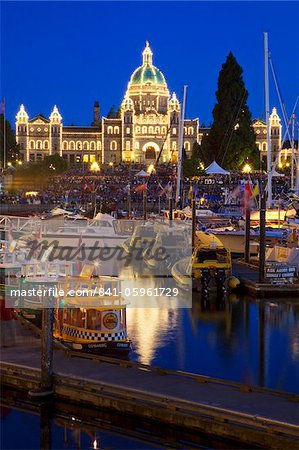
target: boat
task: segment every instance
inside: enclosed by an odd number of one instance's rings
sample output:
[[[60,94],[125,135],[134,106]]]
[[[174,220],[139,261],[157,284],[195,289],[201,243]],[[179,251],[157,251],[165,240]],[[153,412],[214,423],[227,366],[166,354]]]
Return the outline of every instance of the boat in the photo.
[[[122,243],[122,247],[127,254],[131,254],[135,251],[144,251],[145,247],[147,247],[153,243],[156,237],[157,232],[155,230],[153,223],[146,222],[136,226],[133,232],[133,234]]]
[[[238,256],[244,254],[245,242],[245,229],[237,229],[233,226],[228,227],[208,229],[207,228],[207,232],[211,231],[216,237],[220,239],[224,246],[230,251],[233,256]],[[282,243],[286,242],[289,238],[291,233],[291,229],[281,228],[274,228],[266,227],[266,244],[269,245],[276,243]],[[259,228],[255,228],[251,227],[250,232],[250,254],[257,255],[258,246],[259,238]]]
[[[205,294],[212,288],[216,288],[218,293],[227,291],[227,281],[231,273],[232,266],[231,261],[231,253],[215,235],[205,232],[197,231],[195,237],[195,248],[191,258],[184,258],[175,263],[171,270],[172,275],[181,286],[185,288],[190,288],[190,280],[193,281],[195,287],[199,290],[201,289]]]
[[[119,278],[107,277],[91,278],[83,280],[75,277],[64,279],[58,282],[57,287],[58,297],[55,315],[54,337],[60,341],[70,349],[78,351],[83,351],[107,354],[118,354],[125,355],[131,350],[131,342],[127,335],[126,316],[126,312],[127,300],[122,297]]]
[[[143,257],[144,261],[149,268],[157,271],[156,275],[165,276],[170,275],[170,269],[177,260],[191,253],[191,234],[187,231],[192,231],[185,228],[169,228],[165,231],[159,231],[152,246],[147,246],[143,252]]]

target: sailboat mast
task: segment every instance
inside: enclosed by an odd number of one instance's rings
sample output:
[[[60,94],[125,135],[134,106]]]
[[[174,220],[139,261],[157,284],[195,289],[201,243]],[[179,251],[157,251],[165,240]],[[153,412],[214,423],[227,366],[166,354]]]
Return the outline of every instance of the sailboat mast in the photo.
[[[186,103],[186,99],[187,85],[184,85],[183,96],[183,100],[181,112],[180,117],[179,138],[178,158],[177,169],[177,176],[176,197],[176,204],[178,203],[180,198],[182,198],[182,175],[183,153],[183,149],[184,127],[185,111]]]
[[[266,116],[267,138],[267,176],[268,180],[267,187],[268,189],[267,208],[271,208],[272,204],[272,172],[271,149],[270,126],[269,114],[270,116],[269,105],[269,61],[268,38],[268,33],[264,31],[264,72],[265,94],[265,112]]]

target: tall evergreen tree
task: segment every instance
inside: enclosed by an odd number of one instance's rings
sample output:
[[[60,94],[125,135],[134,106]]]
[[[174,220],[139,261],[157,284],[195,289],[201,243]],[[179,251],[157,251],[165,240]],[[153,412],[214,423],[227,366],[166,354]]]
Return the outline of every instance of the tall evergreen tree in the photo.
[[[209,134],[203,138],[202,145],[202,150],[205,161],[211,163],[214,159],[221,165],[228,169],[240,169],[246,160],[257,168],[259,160],[259,152],[255,142],[255,136],[253,128],[251,124],[251,114],[247,105],[248,94],[242,76],[243,70],[236,60],[231,51],[230,52],[219,74],[218,81],[218,88],[216,94],[217,102],[213,110],[213,123]]]
[[[5,133],[4,130],[4,115],[0,113],[0,167],[4,166],[3,165],[4,153],[4,139],[5,141],[5,146],[6,164],[8,161],[13,162],[19,157],[19,148],[16,143],[15,134],[8,120],[5,120]],[[3,138],[5,134],[5,139]]]

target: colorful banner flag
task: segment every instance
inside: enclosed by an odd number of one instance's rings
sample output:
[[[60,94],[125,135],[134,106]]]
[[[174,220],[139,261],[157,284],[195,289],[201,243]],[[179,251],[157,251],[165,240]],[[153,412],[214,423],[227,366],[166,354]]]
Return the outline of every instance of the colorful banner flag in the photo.
[[[147,189],[147,183],[141,185],[139,185],[135,188],[135,192],[139,192],[143,191]]]

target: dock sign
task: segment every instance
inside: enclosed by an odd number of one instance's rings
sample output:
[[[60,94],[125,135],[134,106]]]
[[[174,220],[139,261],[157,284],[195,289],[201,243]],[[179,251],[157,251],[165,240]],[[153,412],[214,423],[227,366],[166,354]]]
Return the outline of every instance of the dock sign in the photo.
[[[297,267],[285,263],[271,262],[267,262],[265,265],[265,276],[266,280],[272,284],[292,284],[297,271]]]

